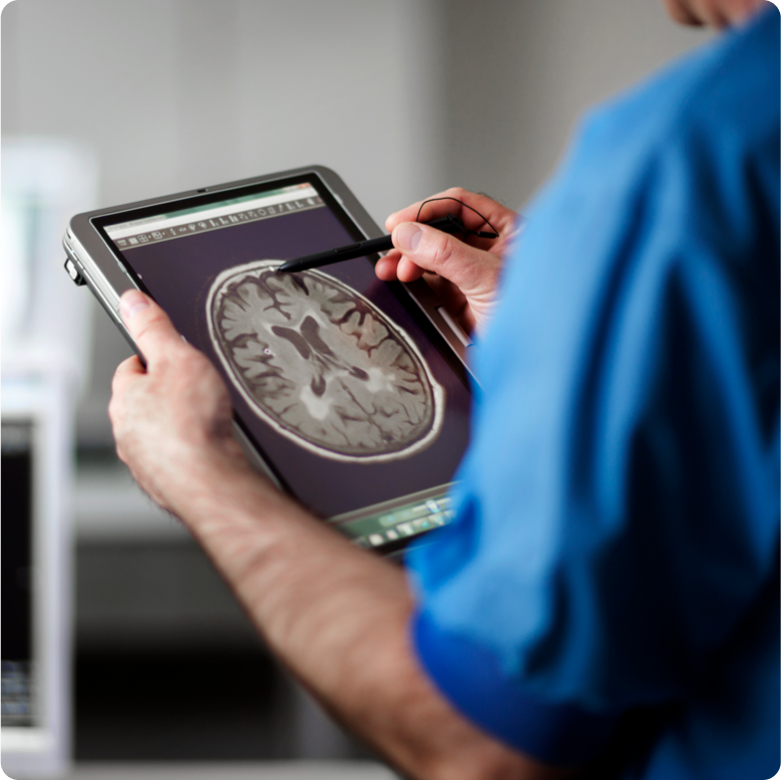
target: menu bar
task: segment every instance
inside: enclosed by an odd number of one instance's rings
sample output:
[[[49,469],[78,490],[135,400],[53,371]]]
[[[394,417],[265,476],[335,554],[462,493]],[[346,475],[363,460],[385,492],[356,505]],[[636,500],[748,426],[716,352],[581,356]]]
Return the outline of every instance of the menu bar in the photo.
[[[281,216],[288,213],[323,207],[323,200],[311,184],[304,183],[258,194],[229,199],[206,205],[172,212],[107,226],[105,231],[120,249],[130,249],[146,244],[170,240],[195,233],[220,229],[244,222],[256,221]]]
[[[167,227],[160,230],[145,231],[114,240],[119,249],[131,249],[147,244],[156,243],[182,237],[188,235],[220,229],[241,223],[257,221],[278,217],[288,213],[309,210],[322,207],[324,204],[320,196],[298,199],[263,208],[251,209],[221,216],[206,218],[173,227]]]

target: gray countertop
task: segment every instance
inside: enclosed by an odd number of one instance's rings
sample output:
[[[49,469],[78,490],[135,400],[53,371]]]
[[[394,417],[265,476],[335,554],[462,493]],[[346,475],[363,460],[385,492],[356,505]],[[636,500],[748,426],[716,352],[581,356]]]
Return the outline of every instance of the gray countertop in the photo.
[[[76,764],[64,780],[398,780],[399,776],[380,764],[360,761],[283,761],[250,763],[239,762],[221,763],[200,762],[196,763],[86,763]]]

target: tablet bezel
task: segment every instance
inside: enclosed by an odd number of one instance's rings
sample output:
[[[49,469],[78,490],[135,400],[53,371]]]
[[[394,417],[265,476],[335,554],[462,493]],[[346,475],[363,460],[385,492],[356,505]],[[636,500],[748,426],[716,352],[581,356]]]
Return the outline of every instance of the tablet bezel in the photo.
[[[312,184],[330,211],[355,241],[385,235],[336,173],[322,166],[310,166],[264,176],[216,185],[76,215],[72,219],[63,240],[69,259],[136,352],[141,354],[119,316],[119,299],[126,290],[136,288],[148,292],[143,282],[126,263],[106,232],[106,226],[159,214],[162,206],[173,211],[207,205],[216,201],[253,194],[305,182]],[[458,378],[471,394],[465,338],[440,314],[441,304],[423,279],[411,284],[391,283],[391,288],[395,296],[415,320]],[[254,463],[282,489],[290,493],[281,475],[276,471],[272,459],[255,444],[244,422],[236,415],[234,423],[240,438]],[[372,548],[383,554],[394,554],[418,542],[430,532],[423,532]],[[376,507],[366,507],[345,514],[355,517],[365,511],[368,518]],[[431,491],[443,492],[447,485],[432,486]],[[342,516],[323,519],[338,525]],[[398,498],[406,501],[413,494]],[[376,262],[377,256],[369,260]]]

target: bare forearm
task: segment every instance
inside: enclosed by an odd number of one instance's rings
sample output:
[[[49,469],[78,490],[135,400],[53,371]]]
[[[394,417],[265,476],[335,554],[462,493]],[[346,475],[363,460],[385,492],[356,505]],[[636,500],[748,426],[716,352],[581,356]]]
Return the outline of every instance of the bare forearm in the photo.
[[[226,465],[225,473],[211,472],[195,482],[201,488],[187,493],[176,508],[231,585],[270,647],[337,718],[413,777],[490,777],[554,777],[537,764],[509,751],[473,728],[450,708],[420,671],[408,643],[407,622],[413,605],[401,570],[374,555],[353,546],[251,472]]]
[[[272,649],[337,717],[411,776],[423,778],[540,778],[557,776],[483,735],[453,711],[420,671],[407,640],[407,622],[412,606],[402,572],[377,557],[355,547],[284,496],[250,468],[231,435],[231,398],[210,361],[183,341],[163,311],[141,292],[131,290],[122,297],[121,314],[146,361],[145,367],[136,357],[124,361],[115,372],[110,412],[119,454],[148,495],[184,520],[230,584]]]

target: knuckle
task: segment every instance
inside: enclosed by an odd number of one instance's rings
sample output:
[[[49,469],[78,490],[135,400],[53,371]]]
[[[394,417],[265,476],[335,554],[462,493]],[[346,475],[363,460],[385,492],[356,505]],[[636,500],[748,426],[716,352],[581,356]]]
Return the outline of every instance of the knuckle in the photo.
[[[122,432],[123,413],[122,408],[113,398],[108,407],[108,414],[114,435],[117,439],[121,436]]]
[[[149,314],[145,321],[141,323],[135,333],[136,340],[144,340],[158,333],[163,322],[161,315],[157,312]]]
[[[150,307],[151,311],[146,311],[138,315],[133,327],[133,339],[143,347],[162,345],[173,335],[173,327],[165,312],[157,307]]]
[[[180,350],[178,356],[178,361],[182,369],[188,373],[201,373],[207,370],[207,367],[210,365],[204,355],[191,347],[189,348],[183,344],[184,349]]]
[[[184,343],[179,340],[168,343],[155,354],[154,374],[159,377],[167,375],[171,373],[175,375],[187,370],[191,356],[190,354],[193,350]]]
[[[450,236],[439,231],[432,230],[431,249],[433,264],[436,268],[445,265],[452,259],[454,252],[454,239]]]
[[[123,394],[124,386],[120,378],[115,375],[111,384],[111,395],[109,405],[109,411],[113,407],[117,406],[119,402],[119,397]]]

